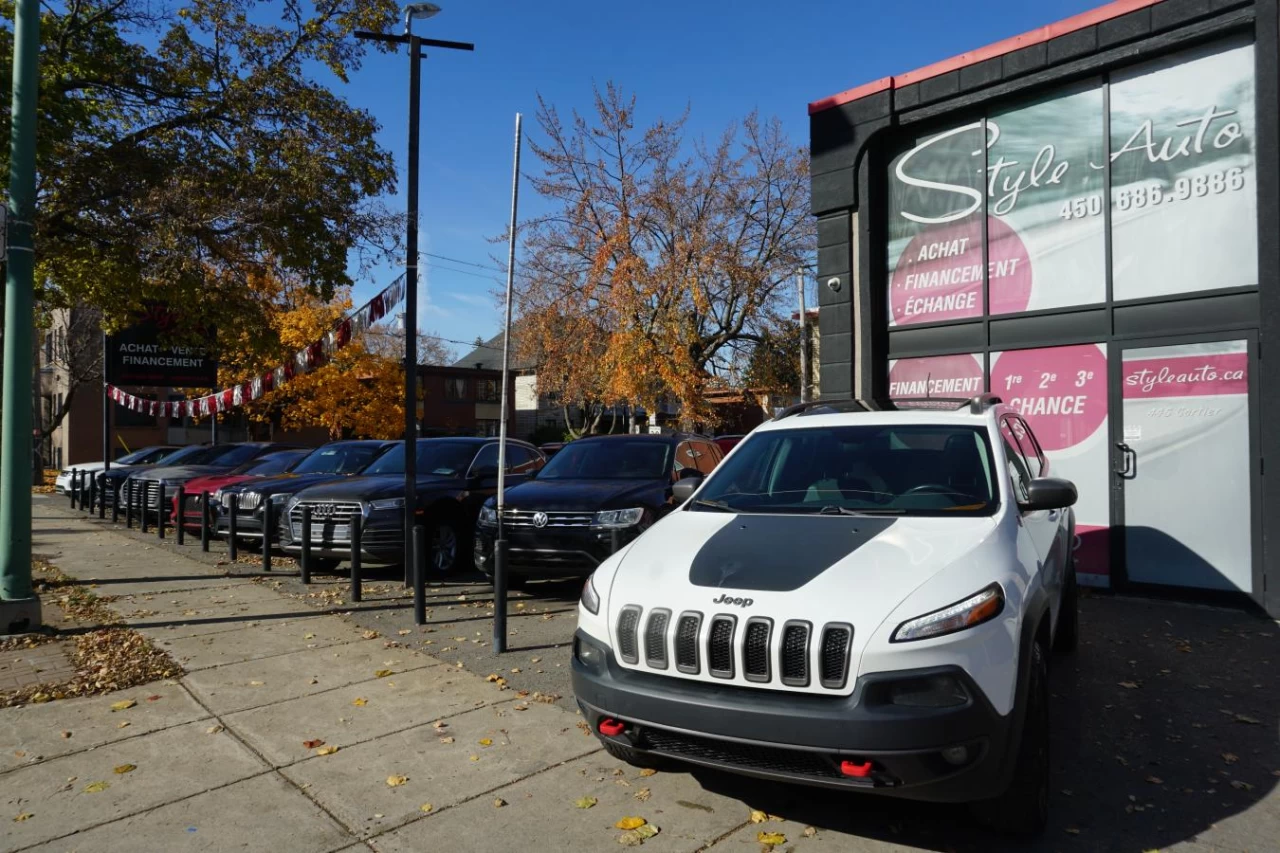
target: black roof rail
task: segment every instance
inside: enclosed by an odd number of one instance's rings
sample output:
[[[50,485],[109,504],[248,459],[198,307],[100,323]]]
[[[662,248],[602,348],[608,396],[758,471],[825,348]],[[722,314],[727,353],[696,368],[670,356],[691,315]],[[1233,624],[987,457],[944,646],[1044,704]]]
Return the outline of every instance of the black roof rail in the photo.
[[[810,413],[831,413],[851,411],[867,412],[933,408],[938,409],[959,410],[968,408],[972,414],[982,414],[988,409],[1003,402],[999,395],[984,393],[969,398],[953,397],[919,397],[866,401],[853,399],[841,400],[820,400],[792,405],[779,412],[772,420],[779,420],[796,415]]]
[[[968,408],[972,414],[981,414],[990,408],[1003,402],[999,396],[989,393],[984,393],[969,398],[949,397],[931,397],[897,398],[892,401],[897,408],[943,408],[950,407],[956,410]]]
[[[849,400],[824,400],[810,401],[793,405],[785,408],[771,420],[778,420],[815,410],[825,410],[829,412],[845,411],[852,409],[859,411],[872,411],[874,410],[861,400],[847,399]]]

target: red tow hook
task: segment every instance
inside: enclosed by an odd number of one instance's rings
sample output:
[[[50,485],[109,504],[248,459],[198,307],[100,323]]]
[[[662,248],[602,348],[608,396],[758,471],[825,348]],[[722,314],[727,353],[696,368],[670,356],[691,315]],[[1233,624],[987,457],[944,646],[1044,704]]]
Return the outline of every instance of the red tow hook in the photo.
[[[840,771],[843,775],[856,778],[866,778],[871,775],[873,768],[873,762],[858,763],[853,761],[843,760],[840,765]]]
[[[625,726],[623,722],[615,720],[611,718],[603,718],[598,725],[598,731],[605,736],[615,737],[623,733]]]

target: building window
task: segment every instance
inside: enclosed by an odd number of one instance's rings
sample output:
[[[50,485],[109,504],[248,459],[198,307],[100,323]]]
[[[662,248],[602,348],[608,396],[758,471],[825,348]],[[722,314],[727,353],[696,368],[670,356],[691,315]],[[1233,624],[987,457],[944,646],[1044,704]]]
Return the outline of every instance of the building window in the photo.
[[[476,435],[482,437],[495,437],[499,435],[500,425],[500,421],[496,419],[482,419],[476,421]]]
[[[499,402],[499,384],[497,379],[481,379],[476,382],[477,388],[477,402]]]
[[[446,378],[446,400],[455,402],[467,400],[467,380],[464,378]]]

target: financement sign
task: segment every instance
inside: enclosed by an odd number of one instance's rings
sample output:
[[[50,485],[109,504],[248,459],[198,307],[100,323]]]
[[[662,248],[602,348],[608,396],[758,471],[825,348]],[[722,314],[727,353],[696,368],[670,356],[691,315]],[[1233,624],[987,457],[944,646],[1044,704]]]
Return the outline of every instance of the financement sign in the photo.
[[[206,347],[172,345],[161,342],[175,326],[175,318],[165,305],[154,304],[147,307],[138,323],[107,339],[107,381],[112,385],[178,387],[210,387],[217,385],[217,362]],[[211,344],[214,336],[210,331],[207,338]]]

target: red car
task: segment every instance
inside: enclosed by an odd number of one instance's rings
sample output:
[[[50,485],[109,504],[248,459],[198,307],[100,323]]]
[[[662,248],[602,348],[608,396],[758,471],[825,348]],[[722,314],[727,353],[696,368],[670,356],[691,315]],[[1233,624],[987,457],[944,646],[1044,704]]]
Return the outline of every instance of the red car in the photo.
[[[211,495],[218,489],[252,479],[279,475],[284,473],[312,452],[309,448],[271,453],[247,463],[229,472],[195,478],[185,483],[184,492],[187,501],[182,513],[183,523],[188,530],[200,530],[200,504],[196,497],[204,494]],[[179,510],[175,494],[172,505],[172,517],[177,519]]]
[[[713,440],[720,448],[722,452],[726,454],[738,443],[746,436],[743,435],[725,435],[714,438]]]

